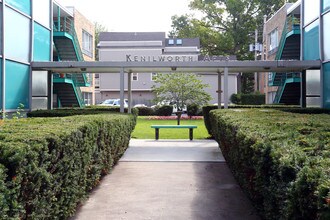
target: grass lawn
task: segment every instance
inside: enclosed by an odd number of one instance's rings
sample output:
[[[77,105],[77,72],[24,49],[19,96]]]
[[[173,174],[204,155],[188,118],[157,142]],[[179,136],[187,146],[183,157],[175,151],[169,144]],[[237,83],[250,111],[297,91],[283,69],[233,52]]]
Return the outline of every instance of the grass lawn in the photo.
[[[140,139],[155,139],[155,129],[150,127],[153,125],[176,125],[178,121],[174,120],[149,120],[147,117],[139,116],[137,122],[137,124],[131,138]],[[185,139],[189,140],[189,129],[159,129],[159,139]],[[194,139],[205,139],[209,137],[209,135],[205,127],[203,119],[196,119],[192,120],[181,120],[181,125],[198,125],[197,129],[194,129]]]

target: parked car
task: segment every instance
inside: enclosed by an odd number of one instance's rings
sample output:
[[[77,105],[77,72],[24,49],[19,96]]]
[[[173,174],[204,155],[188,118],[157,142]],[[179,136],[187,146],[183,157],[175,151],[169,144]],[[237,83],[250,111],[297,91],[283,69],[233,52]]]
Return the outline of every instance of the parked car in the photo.
[[[101,104],[100,102],[99,106],[120,106],[120,99],[108,99],[106,100],[104,100]],[[128,106],[128,100],[126,99],[124,99],[124,107],[127,108]]]

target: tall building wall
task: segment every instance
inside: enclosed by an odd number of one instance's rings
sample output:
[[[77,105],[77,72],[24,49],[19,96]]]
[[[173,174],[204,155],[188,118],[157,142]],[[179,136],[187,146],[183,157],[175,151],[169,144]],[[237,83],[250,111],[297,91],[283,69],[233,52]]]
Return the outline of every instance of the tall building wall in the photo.
[[[0,101],[1,105],[0,109],[4,110],[7,112],[14,111],[22,104],[26,110],[32,109],[37,105],[43,107],[47,107],[48,78],[46,73],[35,77],[30,73],[30,63],[33,61],[50,61],[52,52],[51,27],[51,14],[52,0],[5,0],[7,1],[0,0],[0,26],[1,30],[0,35],[0,65],[1,83],[0,90],[1,96]],[[45,84],[45,86],[39,87],[37,82]]]

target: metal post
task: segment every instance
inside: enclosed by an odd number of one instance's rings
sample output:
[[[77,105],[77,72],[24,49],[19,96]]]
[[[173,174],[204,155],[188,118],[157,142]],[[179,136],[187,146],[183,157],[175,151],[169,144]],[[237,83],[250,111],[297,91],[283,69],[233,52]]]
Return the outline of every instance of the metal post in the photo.
[[[131,112],[132,106],[132,72],[128,72],[128,113],[133,113]]]
[[[2,97],[2,104],[1,108],[2,112],[2,117],[4,120],[6,113],[6,103],[5,105],[6,99],[6,94],[5,96],[6,90],[6,82],[5,84],[6,78],[6,67],[5,69],[6,63],[6,52],[5,46],[6,48],[5,41],[5,22],[6,18],[5,11],[6,4],[4,0],[2,10],[0,14],[2,17],[1,22],[2,20],[2,29],[0,33],[2,36],[2,76],[2,80],[1,78],[2,83],[1,87],[2,89],[1,93]]]
[[[228,109],[228,93],[229,95],[228,90],[228,67],[225,67],[224,72],[224,108],[227,109]]]
[[[51,71],[49,71],[48,74],[48,81],[47,79],[48,87],[47,97],[48,99],[48,107],[46,108],[51,109],[53,109],[53,76]]]
[[[306,70],[305,70],[301,72],[301,108],[306,108]]]
[[[218,94],[218,109],[221,109],[221,101],[222,103],[221,97],[222,93],[221,86],[221,72],[218,72],[218,92],[217,90]]]
[[[125,82],[124,77],[124,68],[122,68],[120,74],[120,112],[123,113],[124,113],[124,80]]]
[[[258,39],[258,31],[259,30],[255,29],[255,45],[254,49],[255,53],[255,60],[257,60],[257,57],[258,53],[257,55],[258,47],[257,49]],[[255,80],[254,86],[254,90],[257,91],[258,91],[258,74],[256,71],[254,74],[254,82]]]

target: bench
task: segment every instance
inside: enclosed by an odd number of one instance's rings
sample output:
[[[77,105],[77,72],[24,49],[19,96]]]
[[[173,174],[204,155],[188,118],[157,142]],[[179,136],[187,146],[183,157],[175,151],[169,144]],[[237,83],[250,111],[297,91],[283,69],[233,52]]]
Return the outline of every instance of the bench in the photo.
[[[151,125],[151,128],[155,128],[155,139],[158,140],[159,138],[159,130],[160,128],[173,129],[181,129],[188,128],[189,130],[189,139],[192,140],[193,140],[193,129],[197,128],[197,125]]]

